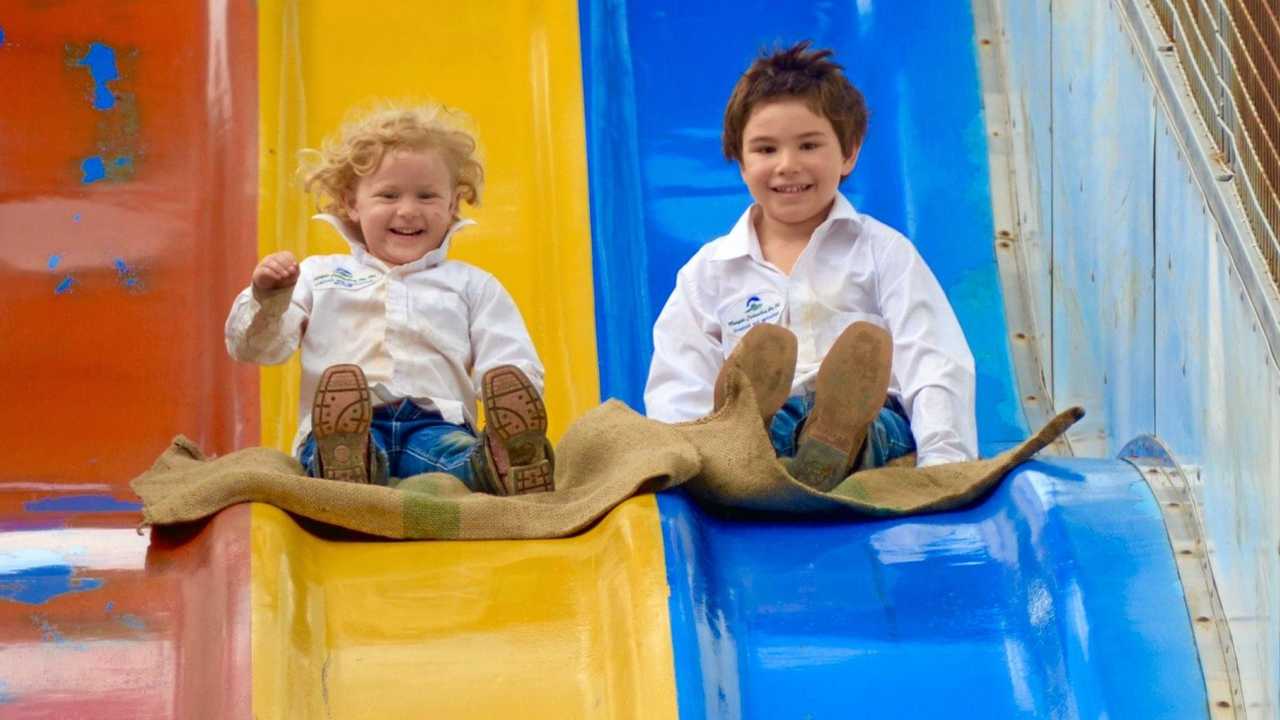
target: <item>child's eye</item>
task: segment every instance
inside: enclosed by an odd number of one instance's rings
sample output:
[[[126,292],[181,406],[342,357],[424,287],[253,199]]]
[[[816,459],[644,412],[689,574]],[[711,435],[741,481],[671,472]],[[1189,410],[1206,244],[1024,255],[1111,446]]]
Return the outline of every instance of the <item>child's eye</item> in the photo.
[[[802,150],[810,150],[817,149],[821,144],[814,142],[805,142],[800,145]]]
[[[396,194],[392,192],[385,191],[377,194],[377,197],[387,199],[396,199]]]
[[[438,197],[438,194],[431,192],[427,193],[419,193],[419,199],[426,200],[434,199]]]
[[[755,152],[766,155],[771,154],[776,150],[773,146],[758,146],[755,148]]]

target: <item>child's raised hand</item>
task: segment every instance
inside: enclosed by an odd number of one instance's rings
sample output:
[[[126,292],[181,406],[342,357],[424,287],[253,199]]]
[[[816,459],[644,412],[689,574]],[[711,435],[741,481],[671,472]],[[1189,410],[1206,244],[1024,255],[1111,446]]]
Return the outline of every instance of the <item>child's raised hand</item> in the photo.
[[[299,274],[299,267],[295,257],[290,251],[280,251],[267,256],[255,268],[252,275],[252,285],[258,290],[273,290],[292,286],[297,282]]]

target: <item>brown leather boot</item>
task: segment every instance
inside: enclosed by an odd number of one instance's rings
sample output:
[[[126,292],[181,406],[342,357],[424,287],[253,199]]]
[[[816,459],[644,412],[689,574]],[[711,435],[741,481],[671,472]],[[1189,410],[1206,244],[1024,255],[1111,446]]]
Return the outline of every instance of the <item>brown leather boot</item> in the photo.
[[[318,383],[312,409],[312,430],[316,443],[322,476],[327,479],[363,483],[369,483],[370,428],[372,413],[369,390],[363,373],[357,365],[342,364],[329,367],[323,373]]]
[[[473,477],[486,491],[499,495],[513,495],[554,490],[554,456],[551,444],[546,437],[547,417],[545,406],[535,386],[521,370],[510,364],[489,369],[481,379],[481,395],[487,427],[481,434],[481,445],[471,457]]]
[[[751,328],[727,358],[717,377],[714,388],[714,409],[719,410],[723,405],[729,368],[737,368],[746,375],[752,386],[763,422],[767,429],[773,417],[789,397],[795,374],[798,350],[798,343],[794,334],[786,328],[774,324],[762,323]]]
[[[847,477],[865,440],[868,428],[884,405],[891,376],[892,340],[886,331],[871,323],[855,322],[840,335],[820,365],[816,380],[814,406],[801,431],[796,455],[791,464],[791,472],[796,479],[820,491],[829,491]]]

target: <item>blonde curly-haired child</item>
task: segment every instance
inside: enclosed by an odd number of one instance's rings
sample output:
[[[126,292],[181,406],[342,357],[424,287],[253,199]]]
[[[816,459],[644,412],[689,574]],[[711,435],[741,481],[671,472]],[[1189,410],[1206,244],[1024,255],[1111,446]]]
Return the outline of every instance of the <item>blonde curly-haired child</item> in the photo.
[[[504,495],[553,490],[552,453],[546,437],[547,417],[541,394],[544,372],[524,322],[511,296],[491,273],[447,257],[453,234],[474,222],[460,217],[460,204],[479,205],[484,173],[476,139],[462,113],[438,104],[390,105],[356,116],[315,150],[305,152],[305,187],[320,203],[317,218],[331,224],[350,244],[350,253],[307,257],[300,262],[288,250],[267,255],[253,271],[250,284],[234,301],[225,327],[228,352],[236,360],[269,365],[283,363],[300,347],[302,366],[300,424],[293,448],[310,476],[378,484],[424,472],[449,472],[475,491]],[[476,395],[484,404],[487,429],[476,432]]]

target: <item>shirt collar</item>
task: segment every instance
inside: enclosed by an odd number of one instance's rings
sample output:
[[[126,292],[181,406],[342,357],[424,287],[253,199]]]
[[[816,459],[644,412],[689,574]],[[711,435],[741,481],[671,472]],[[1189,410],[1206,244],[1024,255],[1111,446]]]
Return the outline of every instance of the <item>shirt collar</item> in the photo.
[[[747,256],[761,261],[763,257],[753,218],[758,210],[758,205],[752,204],[741,216],[712,257],[713,260],[727,260]],[[862,217],[842,193],[836,192],[833,206],[826,219],[814,231],[814,238],[824,236],[829,228],[839,222],[847,222],[860,229]]]
[[[360,263],[388,272],[397,267],[410,271],[424,269],[436,266],[445,260],[453,235],[463,228],[476,224],[472,219],[461,219],[453,223],[447,231],[440,247],[427,253],[421,258],[412,262],[397,266],[392,266],[371,254],[349,225],[336,215],[329,213],[321,213],[312,216],[312,220],[319,220],[332,226],[347,242],[351,248],[351,254]]]

